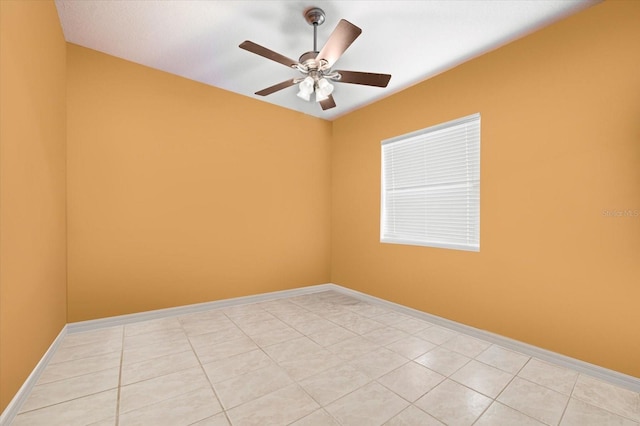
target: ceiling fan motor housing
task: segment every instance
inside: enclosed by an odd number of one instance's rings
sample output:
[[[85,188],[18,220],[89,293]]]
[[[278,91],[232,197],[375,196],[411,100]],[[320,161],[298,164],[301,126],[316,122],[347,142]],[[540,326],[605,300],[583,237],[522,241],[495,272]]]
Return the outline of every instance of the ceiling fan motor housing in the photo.
[[[306,68],[311,70],[312,69],[318,69],[319,65],[317,61],[316,62],[316,58],[319,52],[317,51],[309,51],[301,55],[299,59],[299,63],[303,65]]]

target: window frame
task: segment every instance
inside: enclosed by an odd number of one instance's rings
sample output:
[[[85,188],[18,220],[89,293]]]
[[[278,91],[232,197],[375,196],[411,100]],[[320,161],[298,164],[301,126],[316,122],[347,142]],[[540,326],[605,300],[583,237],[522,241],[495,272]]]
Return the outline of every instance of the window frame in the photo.
[[[381,142],[381,199],[380,222],[380,242],[385,243],[433,247],[476,252],[480,252],[480,172],[481,160],[480,156],[481,140],[481,116],[479,112],[470,115],[432,126],[392,138],[386,139]],[[473,177],[464,181],[467,193],[477,191],[477,204],[470,203],[468,195],[466,203],[467,207],[466,220],[468,229],[470,217],[475,218],[477,225],[473,226],[475,241],[468,241],[464,243],[452,241],[437,241],[432,239],[415,236],[415,238],[398,238],[385,231],[385,226],[388,214],[386,206],[387,193],[392,192],[386,187],[385,162],[385,146],[405,142],[409,143],[417,141],[423,138],[426,145],[429,141],[428,135],[445,130],[458,128],[462,126],[477,126],[477,146],[475,139],[469,142],[464,140],[466,150],[470,146],[477,147],[477,162]],[[425,200],[440,188],[453,187],[451,183],[432,185],[433,190],[425,190]],[[469,213],[469,208],[471,204],[478,216]],[[465,161],[469,164],[471,156],[467,151]],[[429,185],[423,185],[424,189]],[[421,190],[415,190],[416,194]]]

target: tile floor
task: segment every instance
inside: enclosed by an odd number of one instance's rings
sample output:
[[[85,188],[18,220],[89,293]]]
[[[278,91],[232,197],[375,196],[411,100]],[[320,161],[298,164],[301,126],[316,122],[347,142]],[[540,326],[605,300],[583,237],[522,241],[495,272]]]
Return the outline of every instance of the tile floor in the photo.
[[[67,335],[14,420],[13,425],[173,426],[264,425],[353,425],[358,426],[381,425],[576,425],[640,425],[640,395],[598,380],[392,310],[355,299],[338,292],[325,292],[233,307]]]

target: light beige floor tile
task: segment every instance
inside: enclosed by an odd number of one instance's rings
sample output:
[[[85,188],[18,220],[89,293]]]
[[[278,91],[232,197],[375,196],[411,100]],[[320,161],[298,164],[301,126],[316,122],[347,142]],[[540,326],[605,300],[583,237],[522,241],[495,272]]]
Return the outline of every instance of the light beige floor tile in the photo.
[[[72,346],[95,343],[99,344],[109,340],[121,341],[123,336],[123,326],[115,326],[91,331],[79,332],[73,332],[67,333],[63,340],[64,346]]]
[[[363,372],[372,379],[375,379],[407,363],[408,362],[406,358],[386,348],[379,348],[353,359],[349,363],[353,366]]]
[[[117,388],[118,384],[118,380],[119,368],[110,368],[110,369],[49,383],[38,385],[34,387],[29,396],[21,408],[21,412],[28,411],[48,406]]]
[[[191,426],[230,426],[230,424],[225,413],[220,413],[208,418],[192,424]]]
[[[189,336],[189,340],[196,350],[206,346],[214,345],[232,340],[246,338],[247,336],[244,332],[234,325],[232,324],[230,327],[219,329],[213,332],[198,334]]]
[[[61,403],[37,410],[25,412],[18,415],[11,424],[15,426],[82,426],[97,422],[108,418],[112,418],[116,415],[117,394],[117,390],[113,389],[108,391],[95,394]]]
[[[328,315],[329,315],[347,312],[349,311],[348,308],[341,306],[328,302],[321,302],[316,302],[310,303],[304,306],[306,308],[311,312],[317,313],[318,315],[322,315],[329,320]]]
[[[319,373],[331,367],[344,363],[344,361],[336,355],[329,351],[323,348],[319,349],[319,350],[307,353],[299,357],[278,363],[289,375],[294,380],[299,381],[303,379]]]
[[[54,364],[83,358],[94,357],[120,351],[122,350],[123,340],[121,337],[112,337],[102,341],[78,344],[66,345],[64,339],[49,362],[49,364]]]
[[[123,352],[123,365],[126,365],[156,358],[163,356],[193,350],[191,345],[186,337],[183,337],[177,340],[157,342],[149,345],[130,348],[125,348]]]
[[[522,369],[529,359],[529,357],[525,355],[509,350],[497,345],[492,345],[479,355],[475,359],[484,363],[500,369],[509,373],[515,374]]]
[[[296,305],[290,304],[292,305],[269,308],[265,309],[275,317],[290,326],[296,326],[308,322],[312,322],[318,320],[326,321],[323,317]]]
[[[513,375],[496,368],[474,360],[472,360],[450,376],[451,379],[491,398],[495,398],[507,385],[513,379]]]
[[[240,304],[223,308],[221,311],[225,313],[225,315],[231,317],[239,315],[243,315],[249,313],[257,311],[261,311],[263,310],[258,303],[249,303],[245,304]]]
[[[440,326],[435,325],[433,326],[421,331],[414,334],[415,336],[438,345],[440,345],[457,336],[457,333],[453,331]]]
[[[512,408],[549,425],[554,425],[558,424],[569,399],[567,396],[542,386],[517,377],[507,386],[507,387],[498,398],[498,401]]]
[[[339,357],[347,361],[351,360],[368,353],[378,348],[378,345],[360,336],[356,336],[327,347],[327,349],[334,353]]]
[[[205,388],[210,388],[210,385],[203,370],[199,367],[195,367],[187,370],[183,370],[178,372],[135,383],[121,387],[120,396],[119,409],[121,414],[182,395],[195,390]]]
[[[381,346],[387,345],[404,338],[409,337],[407,333],[397,329],[390,326],[384,326],[363,335],[366,338]]]
[[[199,366],[199,362],[192,350],[159,357],[137,363],[131,363],[123,366],[121,372],[121,384],[122,386],[149,379]]]
[[[444,424],[413,405],[411,405],[383,425],[387,426],[445,426]]]
[[[517,375],[530,381],[544,386],[566,395],[570,395],[576,382],[578,376],[577,372],[541,361],[534,358],[530,360]]]
[[[614,426],[638,426],[638,423],[613,413],[586,403],[572,397],[560,423],[561,426],[578,426],[591,425]]]
[[[319,303],[329,303],[324,301],[324,297],[319,292],[314,294],[310,294],[291,297],[286,300],[298,306],[304,307],[308,309],[309,305],[310,307]]]
[[[260,349],[254,350],[202,365],[211,383],[218,383],[273,364],[273,361]]]
[[[228,317],[238,326],[244,329],[247,328],[251,328],[255,324],[277,319],[274,315],[264,310],[255,310],[255,311],[243,313],[244,314],[230,315],[227,313]]]
[[[349,309],[344,309],[334,313],[329,313],[325,315],[327,319],[339,325],[344,326],[344,324],[356,322],[363,319],[367,319],[367,318]]]
[[[466,387],[447,379],[417,401],[415,403],[416,406],[449,426],[456,426],[471,425],[484,411],[491,403],[491,399]]]
[[[360,303],[362,303],[362,301],[352,296],[333,290],[327,290],[327,291],[316,293],[318,299],[333,302],[331,303],[342,304],[348,306]]]
[[[471,359],[465,356],[440,347],[438,347],[415,359],[415,361],[445,376],[448,376],[452,374],[470,361]]]
[[[53,364],[48,364],[39,379],[37,384],[43,384],[105,370],[112,368],[119,367],[121,359],[121,351],[101,355]]]
[[[307,337],[303,336],[265,347],[263,349],[274,361],[279,362],[291,360],[295,360],[296,358],[321,349],[319,345]]]
[[[289,385],[293,382],[283,369],[274,363],[270,365],[224,381],[214,384],[215,390],[221,402],[226,410],[260,397],[266,394]]]
[[[265,347],[271,345],[279,343],[299,337],[302,337],[302,334],[290,327],[285,325],[285,327],[281,328],[274,329],[257,334],[250,335],[251,337],[255,342],[255,343],[261,347]]]
[[[324,406],[342,397],[364,385],[370,382],[370,379],[363,373],[353,367],[346,365],[338,365],[338,366],[330,368],[323,372],[300,381],[300,385],[319,403]]]
[[[371,318],[381,323],[389,326],[393,326],[395,324],[412,319],[413,318],[403,314],[396,312],[391,311]]]
[[[585,375],[579,375],[579,376],[572,396],[583,401],[595,406],[612,412],[640,423],[640,396],[637,392],[633,392],[629,390],[612,385]]]
[[[240,329],[250,336],[260,335],[262,333],[268,332],[270,331],[291,328],[285,323],[274,316],[273,318],[266,320],[253,323],[249,323],[238,325]]]
[[[298,307],[293,310],[281,311],[274,314],[276,317],[285,323],[295,328],[297,326],[301,324],[318,321],[328,321],[321,316],[315,313],[310,312],[302,308]]]
[[[323,409],[319,409],[299,420],[291,424],[291,426],[340,426],[338,422],[329,414]]]
[[[233,322],[239,325],[242,324],[247,324],[272,320],[276,317],[253,303],[252,305],[249,305],[226,308],[222,310]]]
[[[166,318],[162,318],[134,323],[125,325],[124,328],[124,333],[125,337],[148,333],[152,332],[161,331],[172,329],[180,329],[181,327],[180,323],[177,317],[168,317]]]
[[[360,335],[365,334],[374,330],[384,327],[383,324],[376,321],[360,315],[358,317],[341,325],[345,328],[355,333]]]
[[[179,328],[160,329],[139,334],[131,335],[129,336],[125,335],[124,340],[124,348],[127,349],[156,344],[162,342],[178,340],[182,340],[187,336],[182,328],[178,327]]]
[[[341,325],[348,322],[354,321],[363,316],[349,309],[340,309],[334,312],[328,312],[324,315],[328,320],[336,323]]]
[[[207,418],[222,411],[221,407],[211,388],[201,388],[176,397],[121,414],[119,417],[119,426],[141,426],[145,425],[164,426],[187,426]]]
[[[387,348],[407,358],[412,360],[422,355],[436,347],[436,345],[414,336],[410,336],[394,342],[390,344],[386,345]]]
[[[367,303],[358,303],[358,304],[347,306],[350,310],[363,316],[371,318],[392,312],[390,310],[381,306]]]
[[[177,317],[181,324],[183,328],[188,323],[192,323],[209,322],[222,324],[221,325],[222,328],[226,328],[224,325],[230,321],[228,317],[224,313],[221,309],[211,309],[198,312],[188,313],[190,314],[181,315]]]
[[[188,337],[215,332],[221,330],[237,327],[232,321],[227,318],[224,314],[217,312],[220,318],[215,318],[212,313],[209,317],[204,316],[200,317],[191,317],[187,318],[181,317],[180,320],[181,325]]]
[[[117,426],[117,419],[115,416],[113,417],[101,420],[97,422],[87,424],[89,425],[87,426]]]
[[[411,402],[415,401],[433,388],[445,379],[445,377],[421,365],[414,362],[410,362],[385,375],[378,379],[379,382],[405,399]]]
[[[302,308],[299,306],[286,299],[278,299],[280,300],[275,300],[256,303],[256,306],[277,316],[281,314],[300,313],[298,314],[309,313],[306,309]]]
[[[248,426],[285,425],[302,418],[321,407],[297,385],[293,384],[248,402],[230,410],[227,413],[231,421],[234,426]]]
[[[194,348],[197,356],[202,364],[204,364],[223,359],[236,355],[258,349],[257,345],[255,344],[253,340],[247,337],[236,339],[212,345],[208,345],[198,348]]]
[[[331,328],[335,326],[335,324],[327,320],[323,319],[316,319],[303,322],[299,322],[295,324],[289,323],[292,327],[302,334],[307,335]]]
[[[491,345],[490,343],[485,341],[468,336],[460,334],[442,344],[443,347],[471,358],[473,358],[479,355]]]
[[[370,426],[381,425],[399,413],[409,405],[408,402],[378,383],[372,382],[341,398],[325,407],[326,410],[343,425],[352,426],[359,426],[366,425]]]
[[[330,346],[340,342],[357,336],[358,335],[340,326],[335,325],[328,328],[315,332],[309,334],[306,336],[315,342],[324,347]]]
[[[433,324],[420,320],[412,318],[408,318],[410,319],[403,320],[392,325],[393,327],[406,332],[410,334],[416,333],[432,326]]]
[[[494,402],[473,426],[545,426],[544,424],[513,409],[498,402]],[[587,426],[587,422],[581,426]]]

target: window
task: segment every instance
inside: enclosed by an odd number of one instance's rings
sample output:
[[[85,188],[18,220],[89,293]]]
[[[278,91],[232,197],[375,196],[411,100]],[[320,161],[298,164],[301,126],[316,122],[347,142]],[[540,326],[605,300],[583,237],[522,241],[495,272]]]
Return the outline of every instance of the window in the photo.
[[[473,251],[479,251],[480,161],[480,113],[383,141],[382,145],[381,242],[437,247]]]

